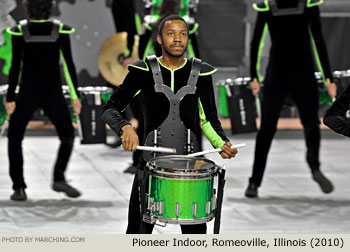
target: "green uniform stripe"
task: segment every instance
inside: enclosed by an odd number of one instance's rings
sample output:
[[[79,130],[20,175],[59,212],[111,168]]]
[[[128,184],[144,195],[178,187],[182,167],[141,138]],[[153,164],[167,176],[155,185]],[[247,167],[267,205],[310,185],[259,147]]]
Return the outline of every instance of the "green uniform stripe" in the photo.
[[[191,39],[188,40],[188,45],[187,50],[188,58],[196,57],[195,56],[195,55],[193,47],[191,41]]]
[[[136,13],[135,14],[135,20],[136,30],[137,34],[141,34],[141,30],[142,24],[140,16]]]
[[[266,23],[264,27],[262,35],[259,46],[257,59],[256,68],[258,77],[258,81],[260,82],[262,81],[262,77],[260,73],[261,63],[260,65],[262,50],[263,50],[265,37],[268,30],[268,24]]]
[[[147,28],[145,29],[152,30],[152,27],[148,24],[146,22],[145,26]]]
[[[215,69],[209,72],[201,73],[200,72],[199,76],[206,76],[214,74],[217,70],[218,69]]]
[[[189,34],[193,34],[194,33],[198,30],[199,24],[197,23],[196,22],[193,28],[193,30],[192,28],[189,32]]]
[[[145,71],[149,71],[149,69],[147,64],[145,61],[146,67],[146,68],[138,66],[132,64],[128,64],[127,67],[133,67],[137,69],[139,69]]]
[[[61,22],[59,29],[59,33],[64,34],[70,34],[74,32],[75,32],[75,28],[71,28],[71,30],[63,30],[63,28],[64,24],[62,23]]]
[[[198,100],[199,108],[199,114],[201,122],[201,127],[205,135],[212,145],[216,148],[221,148],[225,143],[217,133],[212,126],[210,122],[206,120],[206,118],[204,110],[201,102],[199,98]]]
[[[43,23],[51,21],[49,19],[37,20],[31,19],[33,20],[29,20],[29,22],[38,23]]]
[[[319,70],[321,73],[323,81],[324,79],[325,86],[327,86],[327,84],[324,72],[319,56],[316,44],[314,38],[310,29],[309,30],[310,35],[313,48],[314,52],[315,59]]]
[[[137,91],[133,97],[135,97],[140,94],[141,90]]]
[[[159,59],[157,59],[160,65],[161,65],[165,68],[169,70],[171,73],[171,90],[174,92],[175,77],[174,76],[175,71],[180,69],[184,67],[186,65],[187,61],[186,57],[185,60],[185,61],[183,65],[175,69],[171,69],[165,66],[161,63]]]
[[[72,100],[78,99],[78,97],[73,84],[71,77],[69,73],[68,67],[64,58],[62,51],[60,51],[60,54],[62,59],[64,72],[65,78],[70,90],[70,96]]]
[[[7,32],[12,35],[18,36],[22,36],[23,35],[22,31],[18,32],[11,31],[11,27],[10,27],[6,29]]]
[[[323,0],[319,0],[318,2],[311,3],[312,0],[308,0],[307,3],[307,7],[310,8],[308,7],[318,6],[322,4],[323,2]]]
[[[269,11],[270,9],[269,5],[268,0],[265,0],[264,3],[265,3],[265,7],[263,8],[261,8],[257,5],[259,4],[254,3],[253,6],[254,9],[258,11]]]
[[[145,60],[149,53],[150,49],[151,48],[153,43],[152,44],[152,40],[151,38],[148,42],[144,52],[143,58],[141,59]]]

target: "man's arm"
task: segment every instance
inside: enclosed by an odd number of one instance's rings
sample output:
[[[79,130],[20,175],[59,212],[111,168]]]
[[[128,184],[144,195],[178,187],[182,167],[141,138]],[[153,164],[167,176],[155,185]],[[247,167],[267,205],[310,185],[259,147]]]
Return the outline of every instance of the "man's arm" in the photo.
[[[266,21],[266,15],[268,15],[264,12],[258,12],[252,39],[250,47],[250,71],[251,77],[252,79],[256,78],[259,82],[261,82],[260,69],[260,63],[262,50],[264,46],[264,40],[268,30],[268,25]]]
[[[12,36],[12,59],[8,82],[9,86],[7,92],[6,101],[9,102],[14,102],[15,100],[15,91],[19,81],[19,78],[21,70],[21,66],[23,50],[23,40],[22,33],[17,29],[12,28],[7,30],[9,31],[9,32]]]
[[[142,89],[141,84],[143,76],[142,69],[141,71],[132,68],[124,80],[122,85],[116,88],[106,105],[104,107],[102,113],[102,118],[111,128],[115,133],[119,136],[123,134],[122,128],[127,125],[130,125],[130,122],[121,114],[126,108],[131,101],[134,96],[138,91]]]
[[[308,9],[310,13],[310,31],[311,41],[314,48],[314,52],[316,60],[319,70],[322,74],[322,75],[325,80],[325,86],[327,87],[329,95],[334,99],[336,95],[336,86],[333,81],[333,76],[331,71],[326,44],[322,32],[319,7],[315,6]]]

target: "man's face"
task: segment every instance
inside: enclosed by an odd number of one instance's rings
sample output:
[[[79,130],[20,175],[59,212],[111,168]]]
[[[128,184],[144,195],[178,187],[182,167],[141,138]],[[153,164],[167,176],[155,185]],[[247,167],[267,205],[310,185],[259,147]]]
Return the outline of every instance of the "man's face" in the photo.
[[[165,53],[173,57],[182,57],[186,50],[187,50],[188,40],[188,33],[187,26],[183,21],[179,20],[171,20],[166,22],[162,30],[162,36],[157,36],[158,43],[162,45],[163,50],[163,54]]]

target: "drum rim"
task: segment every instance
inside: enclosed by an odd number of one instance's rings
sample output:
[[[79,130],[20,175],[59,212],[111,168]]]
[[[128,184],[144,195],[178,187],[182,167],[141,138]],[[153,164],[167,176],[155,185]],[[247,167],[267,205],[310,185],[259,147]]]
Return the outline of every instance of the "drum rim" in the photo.
[[[218,166],[211,160],[201,157],[185,157],[182,155],[168,155],[164,156],[153,158],[148,161],[146,165],[152,174],[149,175],[156,175],[155,177],[170,179],[173,178],[185,178],[189,180],[197,177],[203,179],[208,178],[212,178],[218,171]],[[196,170],[192,169],[180,169],[182,168],[177,169],[160,167],[155,165],[154,160],[166,159],[169,158],[176,158],[197,160],[204,161],[213,165],[212,167],[204,169],[200,169]]]
[[[152,214],[152,217],[160,222],[172,224],[181,224],[185,225],[198,224],[206,223],[211,221],[214,217],[214,212],[212,212],[209,216],[201,218],[191,219],[170,218],[168,218],[157,216]]]

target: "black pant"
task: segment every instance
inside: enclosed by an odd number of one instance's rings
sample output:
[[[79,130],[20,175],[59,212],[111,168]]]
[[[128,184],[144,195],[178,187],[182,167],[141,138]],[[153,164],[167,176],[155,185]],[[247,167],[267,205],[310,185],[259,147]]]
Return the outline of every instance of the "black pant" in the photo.
[[[53,181],[65,181],[64,173],[72,151],[74,138],[74,131],[68,107],[62,94],[48,94],[44,97],[26,96],[20,94],[16,102],[16,108],[10,119],[8,135],[8,151],[10,170],[10,176],[13,182],[13,189],[26,188],[26,186],[23,175],[23,165],[22,142],[27,125],[36,109],[41,107],[55,126],[60,140],[61,141],[56,162],[54,168]]]
[[[140,224],[141,224],[140,219],[141,219],[140,208],[139,194],[138,185],[138,181],[139,171],[135,175],[130,198],[129,207],[128,221],[128,225],[126,233],[129,234],[137,234],[141,233]],[[204,224],[190,225],[180,225],[183,234],[206,234],[207,227],[205,222]],[[155,225],[143,222],[144,228],[144,233],[151,234]],[[144,162],[140,162],[138,169],[146,169]],[[148,181],[146,173],[143,180],[144,181]]]
[[[265,169],[268,153],[275,133],[278,120],[281,109],[288,94],[290,94],[298,109],[301,121],[303,126],[307,149],[306,158],[311,170],[318,170],[320,165],[319,160],[320,134],[318,111],[318,87],[312,73],[307,76],[301,76],[293,80],[289,80],[285,78],[272,77],[267,74],[263,91],[262,111],[261,126],[256,138],[255,157],[253,167],[253,172],[249,182],[260,186]]]

